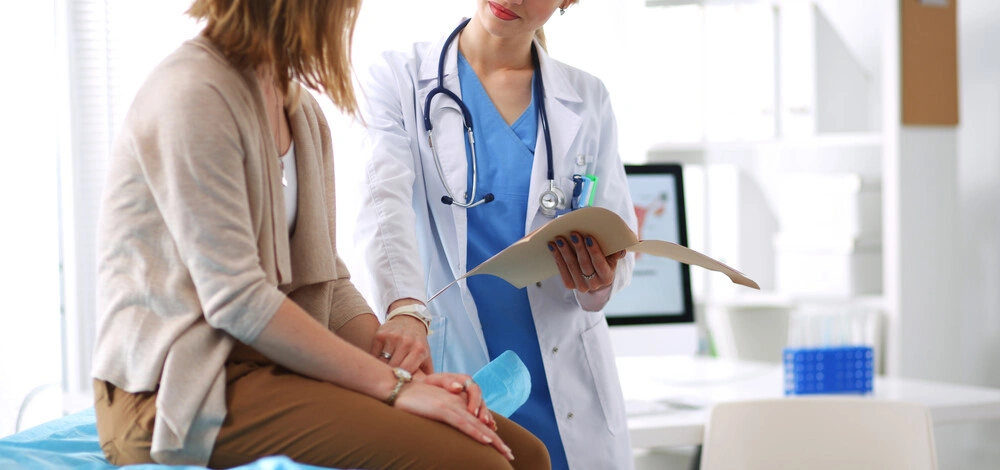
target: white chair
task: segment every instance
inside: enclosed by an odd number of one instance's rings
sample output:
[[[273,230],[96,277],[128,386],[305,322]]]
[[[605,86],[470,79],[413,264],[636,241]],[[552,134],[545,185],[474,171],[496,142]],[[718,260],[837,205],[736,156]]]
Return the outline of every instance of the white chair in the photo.
[[[718,404],[712,410],[705,431],[701,470],[867,469],[878,470],[937,470],[931,415],[925,406],[855,397],[824,397],[799,397]]]

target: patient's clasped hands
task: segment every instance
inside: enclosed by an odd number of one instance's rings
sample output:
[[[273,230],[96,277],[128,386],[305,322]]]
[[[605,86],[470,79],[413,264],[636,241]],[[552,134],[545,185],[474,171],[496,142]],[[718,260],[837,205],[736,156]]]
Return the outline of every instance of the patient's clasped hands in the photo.
[[[434,373],[427,337],[428,332],[423,323],[411,316],[398,316],[382,324],[377,331],[370,351],[372,355],[394,367],[400,367],[414,374],[413,381],[403,387],[394,406],[410,413],[449,424],[478,441],[492,446],[509,459],[514,460],[511,451],[495,433],[498,425],[483,401],[482,391],[469,375],[453,373]],[[406,299],[392,303],[391,309],[416,300]]]
[[[491,445],[509,460],[515,459],[510,449],[495,432],[497,428],[496,422],[483,401],[481,388],[467,375],[450,373],[425,374],[419,371],[410,383],[404,386],[393,406],[416,415],[448,424],[482,443]]]

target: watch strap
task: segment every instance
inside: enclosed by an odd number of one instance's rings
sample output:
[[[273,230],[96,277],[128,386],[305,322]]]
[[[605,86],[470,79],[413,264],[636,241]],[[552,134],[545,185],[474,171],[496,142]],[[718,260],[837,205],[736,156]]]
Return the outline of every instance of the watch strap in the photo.
[[[420,304],[410,304],[398,307],[389,312],[386,317],[386,321],[391,320],[397,316],[403,315],[412,317],[420,321],[424,324],[425,328],[428,333],[430,332],[430,316],[426,307]]]
[[[399,395],[400,392],[404,385],[410,381],[407,376],[397,373],[394,368],[394,373],[397,378],[397,382],[395,386],[388,397],[384,401],[390,406],[394,406],[394,404]]]

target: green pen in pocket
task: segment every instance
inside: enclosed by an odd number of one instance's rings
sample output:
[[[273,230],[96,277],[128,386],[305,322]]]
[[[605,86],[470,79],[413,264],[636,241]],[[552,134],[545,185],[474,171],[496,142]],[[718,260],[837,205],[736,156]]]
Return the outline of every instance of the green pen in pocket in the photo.
[[[594,175],[586,174],[582,176],[585,178],[583,191],[582,194],[582,200],[586,202],[580,206],[584,207],[593,206],[595,197],[596,189],[598,181],[598,177]]]

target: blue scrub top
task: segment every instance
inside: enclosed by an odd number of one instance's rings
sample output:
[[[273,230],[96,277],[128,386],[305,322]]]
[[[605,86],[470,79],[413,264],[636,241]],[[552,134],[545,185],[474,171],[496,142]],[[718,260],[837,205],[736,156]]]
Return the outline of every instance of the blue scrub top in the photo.
[[[527,210],[527,203],[538,125],[535,98],[513,125],[507,125],[463,55],[459,52],[458,69],[462,98],[470,112],[475,132],[478,178],[477,192],[472,199],[477,199],[488,193],[494,193],[494,201],[468,210],[468,245],[467,266],[476,266],[523,237]],[[490,359],[494,359],[506,350],[513,350],[525,364],[531,375],[531,392],[525,404],[512,415],[511,419],[538,437],[548,448],[553,469],[569,469],[559,432],[543,366],[540,347],[526,290],[516,288],[500,278],[489,275],[468,277],[468,286],[476,304]],[[467,186],[472,190],[471,170]],[[466,149],[471,169],[471,152]]]

